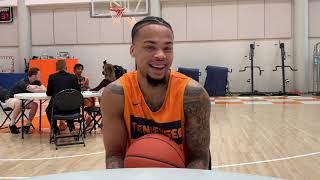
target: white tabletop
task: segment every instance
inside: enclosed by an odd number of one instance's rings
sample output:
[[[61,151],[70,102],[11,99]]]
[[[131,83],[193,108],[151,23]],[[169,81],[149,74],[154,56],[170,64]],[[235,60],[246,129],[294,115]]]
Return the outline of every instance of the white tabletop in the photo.
[[[251,175],[247,174],[234,173],[230,173],[218,171],[201,170],[189,169],[183,169],[153,168],[134,168],[130,169],[115,169],[105,170],[87,171],[68,173],[55,174],[51,175],[35,177],[31,178],[37,180],[57,180],[55,179],[64,180],[70,179],[79,180],[95,180],[99,179],[108,180],[181,180],[242,180],[283,180],[283,179],[268,177]]]
[[[14,98],[26,100],[30,99],[35,100],[46,100],[51,98],[51,97],[46,95],[46,93],[18,93],[20,94],[16,94],[15,93]],[[82,93],[82,94],[84,98],[95,97],[99,97],[103,94],[101,92],[95,91],[85,91],[83,92]]]
[[[51,97],[46,95],[46,93],[18,93],[20,94],[16,94],[15,93],[14,98],[27,100],[28,99],[37,100],[41,100],[50,99]]]

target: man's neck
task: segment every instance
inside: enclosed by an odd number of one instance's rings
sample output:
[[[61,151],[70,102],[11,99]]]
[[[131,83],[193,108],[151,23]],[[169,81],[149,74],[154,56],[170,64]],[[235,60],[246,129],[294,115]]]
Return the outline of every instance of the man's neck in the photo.
[[[155,112],[159,110],[162,106],[164,102],[167,91],[168,86],[169,82],[169,72],[164,82],[156,86],[153,85],[149,83],[147,79],[138,75],[138,81],[140,88],[141,91],[145,101],[151,110],[151,111]]]
[[[147,78],[145,77],[144,77],[138,73],[138,82],[141,90],[145,92],[146,91],[150,91],[148,90],[155,91],[160,90],[167,89],[167,88],[169,81],[170,73],[169,71],[167,76],[166,76],[164,81],[162,82],[164,83],[160,83],[156,85],[149,83]]]

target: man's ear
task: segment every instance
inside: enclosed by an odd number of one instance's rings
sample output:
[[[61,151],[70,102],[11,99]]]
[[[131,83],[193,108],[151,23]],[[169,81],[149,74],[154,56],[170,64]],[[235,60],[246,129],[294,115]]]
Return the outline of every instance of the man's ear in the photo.
[[[130,53],[131,57],[135,57],[135,49],[134,45],[131,45],[130,49]]]

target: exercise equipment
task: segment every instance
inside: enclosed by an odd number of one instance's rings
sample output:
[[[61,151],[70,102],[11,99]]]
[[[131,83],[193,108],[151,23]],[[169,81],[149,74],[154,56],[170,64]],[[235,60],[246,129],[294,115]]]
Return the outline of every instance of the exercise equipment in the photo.
[[[313,95],[320,95],[320,42],[314,46],[313,59],[313,91],[315,94]]]
[[[259,70],[259,75],[261,76],[263,71],[265,71],[259,66],[254,66],[254,63],[255,47],[260,45],[256,45],[255,42],[252,44],[250,44],[249,59],[250,63],[251,62],[250,66],[245,66],[244,69],[239,70],[239,72],[243,72],[250,68],[251,76],[252,77],[247,80],[248,83],[251,83],[251,92],[249,93],[243,93],[239,95],[241,96],[245,96],[262,95],[266,95],[262,93],[257,92],[259,91],[254,90],[254,70],[255,68]],[[247,57],[246,55],[245,57]]]
[[[291,67],[292,66],[285,65],[286,55],[285,48],[285,44],[279,42],[279,47],[281,51],[281,62],[282,62],[281,66],[275,66],[275,70],[274,68],[273,71],[277,71],[280,67],[282,71],[282,91],[281,91],[278,93],[272,94],[275,95],[281,95],[279,96],[286,95],[296,96],[299,94],[294,93],[290,93],[286,92],[286,84],[290,82],[287,78],[286,80],[285,72],[285,68],[290,68],[291,71],[296,71],[298,70]]]

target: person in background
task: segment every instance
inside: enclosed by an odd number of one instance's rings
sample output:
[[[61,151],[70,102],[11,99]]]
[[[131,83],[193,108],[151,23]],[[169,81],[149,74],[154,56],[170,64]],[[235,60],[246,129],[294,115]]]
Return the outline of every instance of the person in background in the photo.
[[[100,91],[102,92],[104,88],[105,87],[109,84],[116,80],[115,71],[112,64],[105,63],[103,67],[103,71],[102,73],[105,77],[100,83],[97,87],[90,89],[90,91]]]
[[[49,96],[53,96],[52,97],[47,108],[46,109],[47,116],[49,121],[53,125],[53,129],[55,134],[59,134],[60,133],[60,129],[58,127],[56,122],[51,122],[52,101],[53,97],[61,91],[67,89],[74,89],[80,91],[80,87],[76,76],[67,72],[66,71],[66,64],[65,60],[58,60],[56,63],[56,73],[52,74],[49,76],[47,92],[45,93]],[[76,134],[74,123],[72,121],[68,121],[67,124],[69,128],[70,134]],[[54,109],[54,113],[56,112]]]
[[[84,71],[84,66],[82,64],[78,63],[79,64],[75,64],[73,68],[74,72],[75,76],[76,75],[81,91],[87,91],[89,88],[89,79],[87,77],[83,76],[82,75],[83,69]],[[92,99],[85,98],[85,106],[89,107],[94,105],[94,103]],[[66,122],[60,121],[59,126],[60,131],[64,131],[67,127],[65,123]]]
[[[87,77],[83,76],[82,75],[82,74],[84,67],[82,64],[75,64],[73,70],[74,68],[74,73],[77,77],[78,81],[79,86],[80,84],[81,91],[85,91],[89,89],[89,79]]]
[[[19,134],[20,132],[18,128],[16,127],[15,123],[21,111],[22,104],[22,100],[15,98],[14,97],[15,94],[22,93],[37,93],[44,92],[46,91],[46,87],[41,84],[40,79],[40,72],[39,68],[30,68],[28,71],[28,77],[17,82],[14,86],[9,92],[6,97],[6,101],[5,102],[7,106],[12,108],[13,110],[11,114],[11,121],[9,125],[10,132],[14,134]],[[27,134],[31,133],[30,130],[30,126],[33,119],[36,113],[38,108],[38,104],[32,101],[28,101],[24,104],[26,104],[26,108],[30,109],[29,114],[28,120],[23,130],[25,134]]]
[[[91,91],[98,91],[103,92],[104,88],[109,84],[116,80],[115,71],[112,64],[108,64],[105,60],[103,67],[103,71],[102,73],[105,77],[100,83],[98,86],[92,89],[89,90]],[[87,125],[89,125],[91,121],[91,117],[89,116],[87,116],[86,120],[85,118],[86,124]],[[100,103],[100,99],[99,97],[99,101]],[[93,101],[95,101],[94,99]]]

